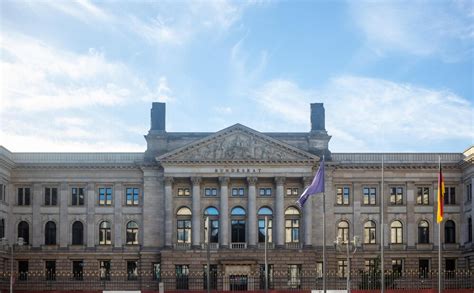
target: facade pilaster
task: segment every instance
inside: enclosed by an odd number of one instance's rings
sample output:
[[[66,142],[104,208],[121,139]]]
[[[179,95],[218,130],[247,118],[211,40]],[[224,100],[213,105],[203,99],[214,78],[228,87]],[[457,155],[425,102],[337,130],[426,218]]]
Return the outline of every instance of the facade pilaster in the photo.
[[[275,177],[276,187],[275,211],[276,216],[275,220],[276,236],[276,246],[283,247],[284,245],[284,191],[284,187],[285,177]]]
[[[203,178],[199,177],[191,177],[192,185],[192,240],[192,247],[196,247],[200,246],[201,215],[201,205],[200,184]]]
[[[312,244],[312,231],[313,201],[313,196],[309,196],[306,203],[305,204],[303,209],[304,225],[304,239],[303,237],[304,243],[303,241],[304,246],[311,246]],[[305,189],[311,184],[311,180],[313,180],[309,177],[304,177],[303,179],[304,189]]]
[[[407,219],[407,232],[408,230],[407,245],[408,247],[415,246],[417,239],[417,225],[415,216],[416,194],[416,187],[414,182],[407,182],[406,187],[406,205],[407,211],[406,215]],[[433,235],[430,235],[430,244],[433,240]],[[387,232],[385,236],[386,240],[388,240],[389,236]],[[434,230],[431,224],[430,229],[431,231],[435,231]],[[387,220],[385,220],[385,224],[389,224]]]
[[[40,247],[44,242],[44,238],[42,234],[44,230],[42,226],[43,224],[41,217],[40,210],[41,212],[42,197],[43,193],[42,192],[42,185],[37,183],[33,184],[31,197],[32,196],[31,202],[32,200],[32,236],[33,234],[32,241],[32,247]]]
[[[219,177],[220,187],[220,225],[219,229],[220,239],[219,239],[221,247],[228,247],[229,241],[229,225],[228,202],[228,191],[229,177]]]
[[[173,206],[172,199],[173,201],[172,193],[173,177],[165,177],[164,184],[165,182],[165,207],[164,211],[165,215],[165,246],[167,247],[171,247],[173,243],[172,242],[172,237],[173,227],[172,223],[173,217]]]
[[[5,223],[6,235],[8,238],[9,243],[14,243],[15,239],[15,236],[17,232],[17,226],[16,226],[18,223],[14,221],[13,212],[13,208],[16,204],[15,200],[16,200],[15,196],[17,191],[16,190],[14,185],[10,183],[8,184],[7,185],[7,201],[9,205],[9,209],[8,216]],[[30,243],[29,239],[27,239],[29,244]]]
[[[68,225],[69,227],[68,214],[68,186],[65,182],[60,185],[59,198],[59,246],[62,248],[66,248],[68,245],[68,238],[69,232]]]
[[[248,245],[251,247],[255,247],[257,243],[257,221],[256,198],[256,189],[257,177],[247,177],[249,194],[248,192],[248,222],[249,226],[248,233]]]
[[[163,236],[165,231],[164,218],[163,213],[157,213],[157,211],[161,210],[165,203],[164,200],[164,193],[162,172],[161,172],[155,167],[147,167],[142,169],[143,173],[144,186],[143,201],[143,230],[146,234],[143,245],[146,247],[158,247],[163,245]]]
[[[95,245],[95,239],[96,231],[98,231],[98,226],[96,229],[95,220],[95,211],[96,195],[95,184],[93,183],[88,183],[87,188],[87,200],[86,198],[87,205],[87,247],[92,249]]]
[[[113,243],[116,248],[122,247],[123,243],[122,236],[122,229],[123,225],[122,220],[122,204],[124,196],[124,187],[122,183],[115,183],[113,193],[114,191],[114,241]]]

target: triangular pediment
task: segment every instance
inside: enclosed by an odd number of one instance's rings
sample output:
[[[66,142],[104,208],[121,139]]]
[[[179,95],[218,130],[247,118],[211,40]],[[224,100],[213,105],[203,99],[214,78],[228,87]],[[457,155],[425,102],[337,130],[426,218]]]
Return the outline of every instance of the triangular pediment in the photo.
[[[301,150],[282,141],[256,131],[240,124],[236,124],[218,132],[184,146],[173,151],[157,157],[157,160],[163,163],[172,162],[176,163],[207,162],[211,163],[243,162],[268,163],[301,162],[313,162],[319,160],[317,156]]]

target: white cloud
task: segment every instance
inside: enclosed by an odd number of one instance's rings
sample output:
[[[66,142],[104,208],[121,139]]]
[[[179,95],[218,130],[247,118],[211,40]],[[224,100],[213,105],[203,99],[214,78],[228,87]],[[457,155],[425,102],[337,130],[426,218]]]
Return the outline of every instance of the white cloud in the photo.
[[[455,61],[470,57],[473,50],[474,26],[473,21],[474,16],[471,1],[471,9],[466,9],[467,4],[463,1],[453,2],[395,1],[369,2],[365,1],[361,2],[354,1],[350,3],[350,12],[357,26],[364,34],[370,47],[378,53],[383,55],[385,51],[401,51],[420,56],[439,54],[446,61]]]
[[[447,142],[451,140],[464,141],[468,144],[473,141],[473,105],[468,101],[448,91],[428,89],[408,84],[397,83],[385,80],[352,76],[342,76],[332,80],[326,87],[318,90],[310,89],[303,89],[293,82],[286,80],[274,80],[267,83],[255,91],[253,96],[263,109],[277,115],[288,126],[294,125],[300,129],[304,128],[309,129],[309,102],[324,102],[326,111],[326,128],[332,137],[330,148],[334,151],[400,151],[400,149],[392,149],[392,146],[399,146],[401,141],[408,148],[412,149],[421,148],[429,151],[430,146],[440,142]]]
[[[40,6],[35,6],[36,9],[46,7],[44,6],[50,7],[75,18],[85,23],[92,23],[92,21],[96,20],[104,22],[113,20],[114,18],[111,14],[107,12],[91,2],[87,0],[77,0],[75,1],[42,1],[38,2],[34,1],[30,2],[31,5],[38,5]]]

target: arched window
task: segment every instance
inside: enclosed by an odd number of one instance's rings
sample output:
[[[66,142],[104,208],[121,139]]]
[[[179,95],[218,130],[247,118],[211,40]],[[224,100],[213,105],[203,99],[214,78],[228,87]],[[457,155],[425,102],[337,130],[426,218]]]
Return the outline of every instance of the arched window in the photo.
[[[245,243],[246,241],[246,222],[245,217],[246,213],[244,209],[241,207],[236,207],[232,209],[231,214],[231,239],[232,243]]]
[[[364,225],[364,243],[367,244],[372,244],[376,243],[376,225],[374,221],[368,220]]]
[[[448,220],[445,224],[445,243],[456,243],[455,230],[455,224],[452,220]]]
[[[294,207],[288,207],[285,211],[285,243],[299,243],[300,231],[300,214],[299,210]]]
[[[131,221],[127,223],[126,228],[126,244],[133,245],[137,245],[138,243],[138,225],[135,221]]]
[[[265,241],[265,218],[267,218],[267,223],[268,227],[267,229],[268,235],[267,240],[268,244],[273,242],[272,237],[272,219],[273,213],[271,209],[267,207],[263,207],[258,210],[258,239],[259,243],[264,243]]]
[[[56,243],[56,224],[52,221],[48,221],[45,226],[45,245],[55,245]]]
[[[29,244],[29,224],[25,221],[23,221],[18,224],[18,238],[23,238],[23,239],[25,245]]]
[[[72,244],[75,245],[83,245],[83,225],[81,221],[75,221],[72,226]]]
[[[5,221],[4,219],[0,219],[0,239],[5,237]],[[1,184],[0,187],[1,189]]]
[[[109,222],[107,221],[102,221],[99,226],[99,244],[102,245],[110,245],[111,243],[111,226]]]
[[[418,243],[422,244],[426,244],[429,243],[429,223],[425,220],[423,220],[419,222],[418,227]]]
[[[186,207],[181,207],[177,212],[177,242],[180,243],[191,243],[191,219],[192,213],[190,209]]]
[[[397,220],[397,221],[392,222],[391,227],[391,243],[395,244],[399,244],[403,243],[403,226],[401,222]]]
[[[349,223],[346,221],[340,221],[337,226],[337,237],[344,243],[348,241],[349,237]]]
[[[209,207],[204,212],[205,216],[209,217],[210,235],[206,234],[205,233],[205,237],[210,237],[209,238],[209,242],[212,243],[218,243],[219,241],[219,211],[214,207]],[[207,225],[207,221],[205,221],[205,231],[209,231]],[[206,242],[208,241],[207,238],[206,238]]]

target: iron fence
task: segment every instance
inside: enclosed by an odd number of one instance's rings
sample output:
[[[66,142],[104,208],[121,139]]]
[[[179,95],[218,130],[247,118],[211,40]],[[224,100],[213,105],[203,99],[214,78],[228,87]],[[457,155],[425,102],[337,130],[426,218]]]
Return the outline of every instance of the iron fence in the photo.
[[[122,274],[111,275],[101,279],[98,273],[85,274],[81,276],[65,273],[52,276],[44,274],[14,276],[14,289],[22,291],[83,291],[106,290],[128,290],[159,291],[160,281],[164,287],[165,291],[205,291],[207,287],[207,281],[204,274],[200,274],[184,276],[165,276],[155,279],[152,274],[144,274],[131,277],[130,275]],[[390,289],[435,289],[438,285],[438,271],[402,271],[394,272],[386,271],[385,276],[385,288]],[[237,275],[230,275],[212,274],[210,280],[210,291],[253,291],[266,289],[264,276],[243,274]],[[268,285],[269,289],[290,291],[323,289],[323,280],[322,275],[308,275],[302,274],[298,276],[291,276],[279,275],[269,276]],[[454,271],[442,273],[442,286],[446,289],[474,289],[474,271]],[[351,289],[362,290],[375,290],[380,289],[380,283],[381,274],[377,272],[355,271],[350,274],[350,283]],[[328,272],[326,279],[327,289],[338,290],[343,290],[347,288],[346,277],[336,272]],[[0,289],[6,290],[9,286],[10,279],[8,274],[4,273],[0,278]]]

